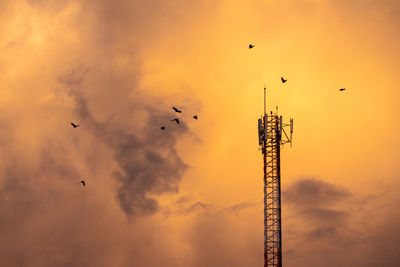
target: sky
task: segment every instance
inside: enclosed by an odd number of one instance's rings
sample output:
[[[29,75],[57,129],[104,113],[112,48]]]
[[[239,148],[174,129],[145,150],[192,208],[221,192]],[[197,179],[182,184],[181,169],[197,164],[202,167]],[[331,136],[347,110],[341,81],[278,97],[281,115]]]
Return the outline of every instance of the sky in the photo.
[[[282,191],[283,264],[288,267],[319,266],[399,266],[400,216],[398,189],[400,185],[400,142],[398,138],[399,89],[400,2],[393,0],[288,0],[214,1],[60,0],[3,0],[0,12],[0,219],[0,260],[6,266],[117,266],[188,266],[192,267],[215,266],[263,266],[263,189],[262,156],[258,146],[257,120],[263,113],[263,86],[267,87],[267,110],[274,110],[277,105],[284,120],[294,119],[293,147],[284,146],[281,153]],[[178,116],[182,122],[178,125],[170,120]],[[174,113],[172,105],[182,110],[181,114]],[[288,80],[284,85],[279,81],[282,75]],[[82,125],[74,130],[71,121]],[[86,180],[85,188],[78,182]],[[249,42],[256,46],[248,50]]]

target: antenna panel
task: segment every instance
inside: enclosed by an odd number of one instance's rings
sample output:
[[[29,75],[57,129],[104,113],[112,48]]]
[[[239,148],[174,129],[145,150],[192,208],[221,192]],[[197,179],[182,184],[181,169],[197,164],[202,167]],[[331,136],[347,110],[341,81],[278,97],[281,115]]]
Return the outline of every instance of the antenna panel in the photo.
[[[262,119],[258,119],[258,129],[259,141],[259,145],[262,145],[262,140],[263,142],[262,137],[263,130],[262,127]]]
[[[293,118],[291,118],[290,121],[290,132],[292,135],[293,131]]]

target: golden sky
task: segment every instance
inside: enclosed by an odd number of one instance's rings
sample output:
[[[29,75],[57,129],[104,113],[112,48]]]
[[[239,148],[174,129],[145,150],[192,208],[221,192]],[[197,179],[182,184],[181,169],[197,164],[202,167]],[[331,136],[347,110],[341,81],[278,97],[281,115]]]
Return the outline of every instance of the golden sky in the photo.
[[[262,156],[258,149],[257,122],[263,111],[263,88],[266,84],[268,110],[275,110],[275,105],[287,121],[294,117],[294,147],[285,146],[282,151],[283,226],[283,260],[285,266],[399,266],[400,260],[397,250],[400,243],[399,172],[400,142],[398,138],[399,89],[400,2],[393,0],[252,0],[190,1],[84,0],[2,0],[0,12],[0,158],[0,258],[3,266],[150,266],[182,267],[227,266],[263,266],[263,205]],[[170,121],[178,115],[171,110],[172,105],[183,110],[179,126]],[[70,121],[78,122],[82,126],[73,130]],[[284,85],[279,81],[282,75],[289,80]],[[85,178],[87,185],[84,189],[78,182]],[[256,46],[248,50],[249,42]],[[197,113],[199,120],[191,119]]]

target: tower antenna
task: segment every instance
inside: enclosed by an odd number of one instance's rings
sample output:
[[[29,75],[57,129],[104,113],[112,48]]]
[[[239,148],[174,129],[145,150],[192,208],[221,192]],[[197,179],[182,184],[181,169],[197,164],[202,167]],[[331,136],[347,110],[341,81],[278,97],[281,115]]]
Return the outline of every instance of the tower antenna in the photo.
[[[274,114],[271,110],[270,114],[266,114],[266,86],[264,86],[264,114],[258,121],[259,141],[259,145],[262,151],[264,167],[264,174],[263,178],[264,182],[264,267],[282,267],[282,242],[281,219],[281,174],[280,159],[281,147],[287,143],[292,143],[293,123],[292,117],[289,124],[283,123],[283,117],[279,116],[277,106]],[[284,130],[287,129],[289,134]]]
[[[266,113],[266,87],[264,84],[264,116]]]

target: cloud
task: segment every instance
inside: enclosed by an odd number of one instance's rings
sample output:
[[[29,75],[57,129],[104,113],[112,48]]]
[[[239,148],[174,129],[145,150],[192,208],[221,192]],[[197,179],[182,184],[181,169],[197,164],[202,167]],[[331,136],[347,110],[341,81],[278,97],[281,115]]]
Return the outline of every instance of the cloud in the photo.
[[[223,209],[222,212],[238,214],[240,211],[246,209],[255,205],[257,205],[257,203],[243,202],[236,204],[229,207]]]
[[[353,7],[346,9],[346,18],[337,20],[339,13],[330,11],[318,1],[296,4],[296,8],[289,9],[294,1],[283,3],[242,3],[234,1],[168,1],[104,0],[32,1],[5,1],[0,12],[1,41],[0,140],[0,258],[4,266],[213,266],[258,266],[262,264],[263,226],[262,209],[257,209],[237,197],[233,177],[238,183],[246,176],[234,169],[238,166],[248,175],[256,163],[248,152],[238,154],[239,164],[232,160],[230,151],[241,151],[252,146],[236,140],[252,140],[251,126],[237,132],[238,125],[252,117],[257,107],[253,103],[260,97],[243,88],[255,87],[283,71],[296,73],[300,62],[308,62],[303,68],[313,71],[333,59],[325,74],[319,72],[319,87],[333,84],[332,77],[339,73],[351,73],[342,66],[361,70],[352,79],[364,81],[365,68],[388,65],[375,58],[397,61],[392,55],[398,49],[392,38],[359,38],[359,34],[370,33],[361,27],[368,20],[372,27],[379,16],[374,8],[357,12]],[[283,198],[287,217],[283,219],[285,259],[286,266],[398,266],[398,197],[388,206],[389,195],[373,195],[360,205],[358,199],[365,199],[356,189],[314,179],[297,184]],[[192,153],[201,163],[214,160],[216,165],[205,165],[203,176],[211,174],[220,179],[218,185],[230,183],[209,198],[226,203],[233,199],[231,207],[218,207],[208,199],[183,199],[170,209],[189,216],[170,216],[167,221],[158,211],[163,211],[162,198],[180,191],[180,183],[187,167],[177,150],[181,139],[190,132],[187,124],[168,126],[168,132],[162,133],[158,127],[171,119],[170,105],[182,106],[186,111],[183,99],[194,91],[206,99],[205,113],[198,122],[208,126],[201,129],[209,146],[204,146],[199,155],[193,147],[180,147],[179,151]],[[299,98],[288,95],[289,105],[310,107],[305,89],[316,87],[303,81]],[[257,53],[248,54],[247,44],[250,39],[258,44]],[[384,29],[394,33],[398,27],[384,27],[382,22],[375,32]],[[225,80],[214,84],[215,73],[221,73]],[[82,127],[72,130],[69,121],[81,122]],[[89,181],[85,189],[78,184],[81,176]],[[203,185],[195,188],[201,192],[214,177],[210,177]],[[308,166],[300,163],[291,170],[301,171]],[[375,51],[387,51],[363,58],[363,49],[366,54]],[[371,172],[381,175],[381,162],[375,162],[379,167]],[[382,43],[392,45],[393,49],[378,49]],[[369,62],[363,70],[353,62]],[[348,155],[341,159],[347,164],[353,164]],[[361,84],[351,84],[351,88],[368,88]],[[308,76],[298,72],[297,82]],[[312,92],[317,103],[322,103],[319,95]],[[384,177],[372,177],[373,181],[383,182]],[[388,80],[381,76],[376,76],[377,81]],[[248,106],[246,113],[237,107]],[[381,72],[391,73],[389,66]],[[274,67],[270,70],[265,59]],[[187,183],[186,190],[195,184]],[[362,161],[356,163],[363,169]],[[272,11],[267,17],[265,10]],[[357,23],[352,19],[356,13]]]
[[[336,266],[341,262],[347,261],[349,266],[373,266],[377,263],[376,258],[385,266],[396,266],[400,260],[394,254],[378,245],[380,238],[391,232],[392,238],[387,239],[387,249],[395,246],[400,240],[396,230],[392,227],[388,227],[383,225],[393,225],[400,222],[400,217],[398,212],[393,213],[391,218],[383,217],[377,221],[370,218],[378,210],[383,212],[388,210],[381,204],[387,201],[375,196],[371,199],[371,195],[364,197],[355,191],[317,179],[303,178],[289,185],[283,196],[284,210],[283,226],[285,250],[290,251],[286,258],[288,264],[295,263],[300,266],[312,265],[317,266]],[[365,257],[366,251],[375,252],[372,257],[370,253]],[[346,252],[352,251],[351,255]]]
[[[168,192],[178,193],[179,181],[188,167],[179,156],[175,146],[177,142],[188,130],[184,121],[179,127],[169,127],[167,132],[160,131],[160,126],[170,121],[171,114],[162,109],[143,98],[137,98],[124,110],[126,114],[122,117],[116,118],[110,115],[105,122],[98,122],[90,112],[87,101],[83,93],[83,84],[85,76],[91,74],[86,69],[78,67],[59,77],[59,81],[66,86],[76,105],[75,110],[81,121],[81,127],[86,127],[98,141],[110,148],[114,159],[120,168],[114,175],[120,185],[116,197],[125,213],[130,216],[151,214],[157,211],[158,205],[156,199],[150,195],[158,195]],[[134,120],[135,125],[132,124],[132,118],[139,118]]]
[[[176,149],[177,142],[190,130],[183,119],[179,127],[169,121],[175,116],[170,109],[168,97],[161,93],[153,94],[149,92],[154,86],[141,87],[138,83],[145,73],[141,65],[151,59],[145,52],[147,43],[156,44],[181,15],[172,13],[177,8],[191,8],[175,2],[172,6],[161,1],[144,4],[138,1],[117,1],[111,5],[106,1],[60,1],[56,3],[42,0],[38,1],[6,1],[7,10],[0,11],[0,27],[7,38],[0,45],[4,51],[2,55],[1,99],[0,166],[0,257],[4,266],[129,266],[180,266],[175,256],[180,252],[168,253],[169,247],[162,242],[171,240],[166,231],[161,231],[162,221],[154,224],[152,215],[158,211],[158,197],[166,193],[176,194],[187,166]],[[82,126],[73,130],[69,121],[78,121]],[[88,181],[85,189],[78,183],[83,177]],[[168,123],[167,132],[161,132],[160,125]],[[157,251],[157,257],[149,256],[149,251]],[[168,20],[170,26],[158,27]],[[196,17],[188,15],[188,23]],[[177,95],[177,104],[183,105]]]
[[[298,181],[290,185],[283,193],[285,200],[289,205],[296,206],[304,207],[311,206],[328,205],[343,201],[344,200],[349,198],[352,194],[345,188],[341,188],[329,183],[319,180],[311,178],[306,178]]]
[[[167,205],[162,208],[162,212],[165,216],[176,215],[187,215],[192,214],[196,215],[215,216],[227,217],[233,214],[238,215],[242,211],[256,205],[261,203],[242,202],[226,207],[219,207],[215,205],[201,201],[196,195],[192,194],[187,194],[180,197],[175,201],[171,204]]]
[[[191,202],[195,200],[196,198],[197,197],[193,194],[187,194],[185,195],[184,195],[180,197],[176,200],[174,204],[177,205],[183,205],[183,204]]]
[[[336,221],[339,222],[345,219],[347,215],[347,212],[343,210],[336,210],[332,208],[319,208],[315,207],[315,208],[300,210],[299,211],[302,215],[303,216],[311,221],[316,222],[322,222],[327,223],[331,222],[331,223]]]

